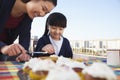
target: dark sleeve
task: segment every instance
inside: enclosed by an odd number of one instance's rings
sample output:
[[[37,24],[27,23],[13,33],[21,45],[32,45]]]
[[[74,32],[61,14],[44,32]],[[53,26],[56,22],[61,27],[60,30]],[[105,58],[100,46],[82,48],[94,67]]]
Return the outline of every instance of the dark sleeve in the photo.
[[[35,49],[35,51],[42,51],[42,48],[47,44],[46,41],[45,37],[42,37],[38,40],[37,45]]]
[[[73,54],[71,46],[69,40],[65,38],[66,48],[66,53],[67,57],[73,58]]]
[[[6,45],[6,44],[0,41],[0,48],[1,48]]]
[[[0,7],[1,9],[2,1],[4,0],[0,0]]]
[[[33,21],[26,15],[25,19],[22,22],[18,30],[19,31],[19,42],[26,50],[29,50],[29,46],[30,46],[30,36],[31,36],[30,30],[31,31],[31,22]],[[19,30],[20,30],[20,31]]]
[[[13,4],[14,6],[15,0],[0,0],[0,33],[1,33],[3,29],[7,19],[11,11]],[[0,48],[6,45],[4,42],[0,41]]]

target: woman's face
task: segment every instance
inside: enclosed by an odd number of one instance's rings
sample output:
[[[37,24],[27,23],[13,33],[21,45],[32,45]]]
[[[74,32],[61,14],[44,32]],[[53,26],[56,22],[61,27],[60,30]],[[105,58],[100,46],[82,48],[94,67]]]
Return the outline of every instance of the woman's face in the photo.
[[[42,17],[46,15],[48,13],[55,7],[52,2],[41,0],[31,0],[30,2],[26,3],[26,9],[29,16],[29,17],[33,19],[35,17]]]
[[[48,29],[49,27],[49,32],[51,36],[54,40],[59,40],[61,35],[63,34],[64,30],[64,28],[57,26],[49,26]]]

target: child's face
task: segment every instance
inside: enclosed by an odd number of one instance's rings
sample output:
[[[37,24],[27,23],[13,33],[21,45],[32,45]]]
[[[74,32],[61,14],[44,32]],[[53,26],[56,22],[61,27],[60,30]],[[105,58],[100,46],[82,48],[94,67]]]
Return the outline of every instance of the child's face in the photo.
[[[57,26],[49,26],[49,30],[51,37],[55,40],[59,40],[61,35],[63,34],[64,30],[64,28]]]
[[[40,0],[32,0],[26,4],[26,9],[28,14],[31,19],[33,19],[35,17],[42,17],[46,15],[48,13],[55,7],[52,2],[48,1]]]

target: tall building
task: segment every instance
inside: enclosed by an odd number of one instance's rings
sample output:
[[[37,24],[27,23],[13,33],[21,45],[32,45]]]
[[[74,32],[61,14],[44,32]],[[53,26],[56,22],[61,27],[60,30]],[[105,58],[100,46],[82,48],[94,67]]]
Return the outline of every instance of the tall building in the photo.
[[[89,41],[84,41],[84,46],[85,48],[89,48]]]
[[[103,48],[103,42],[101,41],[99,41],[99,48]]]

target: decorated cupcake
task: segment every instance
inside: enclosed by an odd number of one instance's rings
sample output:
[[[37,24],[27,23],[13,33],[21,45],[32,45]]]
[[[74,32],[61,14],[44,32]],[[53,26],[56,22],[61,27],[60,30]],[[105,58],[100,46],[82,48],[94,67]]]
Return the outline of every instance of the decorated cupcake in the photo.
[[[36,63],[30,72],[29,75],[30,79],[35,80],[45,80],[45,79],[48,74],[49,70],[55,68],[55,64],[52,60],[48,59],[44,59],[46,60],[39,60],[41,61],[37,62],[37,65]]]
[[[92,65],[85,68],[84,69],[82,72],[84,75],[85,80],[117,80],[117,78],[112,69],[104,63],[98,62],[94,62]]]
[[[67,58],[60,56],[62,57],[59,57],[56,63],[58,66],[66,66],[72,69],[82,78],[83,78],[82,71],[86,66],[83,62],[80,62]]]
[[[29,61],[24,63],[23,68],[23,72],[27,74],[29,74],[29,71],[33,68],[36,63],[40,61],[40,59],[36,58],[31,58]]]
[[[65,67],[58,67],[58,66],[55,68],[50,70],[48,75],[46,79],[47,80],[82,80],[80,78],[75,71],[68,67],[63,66]]]
[[[63,57],[64,56],[60,56],[60,58],[59,56],[56,62],[56,65],[61,66],[66,66],[66,64],[72,61],[72,59]]]
[[[81,78],[81,80],[83,80],[83,77],[82,70],[87,66],[82,62],[73,61],[66,64],[66,65],[73,69]]]

